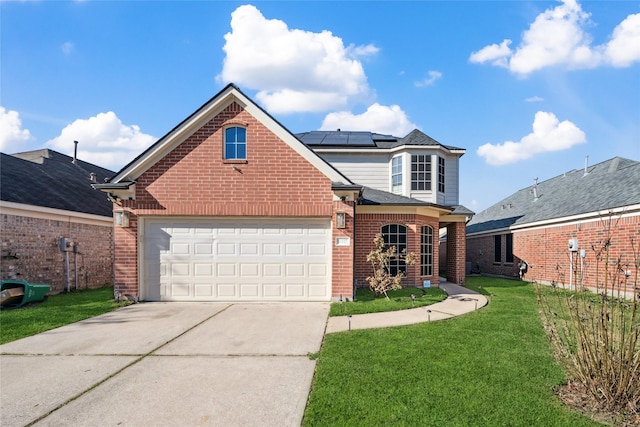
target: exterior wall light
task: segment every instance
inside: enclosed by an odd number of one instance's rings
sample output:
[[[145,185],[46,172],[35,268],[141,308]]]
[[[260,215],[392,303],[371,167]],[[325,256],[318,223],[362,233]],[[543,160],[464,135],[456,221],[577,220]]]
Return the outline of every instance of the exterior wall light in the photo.
[[[120,210],[114,212],[114,222],[115,226],[120,227],[129,227],[129,212]]]
[[[337,212],[336,215],[336,228],[341,229],[347,228],[346,227],[346,216],[345,212]]]

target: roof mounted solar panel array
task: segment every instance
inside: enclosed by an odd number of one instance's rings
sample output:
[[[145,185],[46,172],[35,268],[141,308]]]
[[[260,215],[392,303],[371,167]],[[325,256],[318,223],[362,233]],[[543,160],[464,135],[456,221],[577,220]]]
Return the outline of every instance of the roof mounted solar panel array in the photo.
[[[312,131],[310,132],[301,133],[296,135],[301,141],[307,145],[322,146],[343,146],[376,147],[373,137],[371,132],[359,131]]]

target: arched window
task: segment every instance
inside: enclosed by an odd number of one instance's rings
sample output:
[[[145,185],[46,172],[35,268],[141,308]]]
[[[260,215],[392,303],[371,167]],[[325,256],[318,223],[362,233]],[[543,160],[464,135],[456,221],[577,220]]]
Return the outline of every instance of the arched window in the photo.
[[[382,227],[381,229],[381,233],[383,237],[386,248],[393,246],[396,248],[396,253],[397,255],[390,260],[389,269],[389,273],[394,276],[400,271],[407,273],[406,272],[406,262],[399,256],[402,252],[407,250],[407,230],[406,226],[398,224],[390,224]]]
[[[433,276],[433,234],[434,236],[433,228],[429,226],[422,226],[421,231],[421,255],[420,259],[421,271],[421,276]]]
[[[229,127],[225,129],[224,137],[225,135],[224,148],[224,160],[246,160],[246,156],[247,152],[246,147],[246,129],[242,127]]]

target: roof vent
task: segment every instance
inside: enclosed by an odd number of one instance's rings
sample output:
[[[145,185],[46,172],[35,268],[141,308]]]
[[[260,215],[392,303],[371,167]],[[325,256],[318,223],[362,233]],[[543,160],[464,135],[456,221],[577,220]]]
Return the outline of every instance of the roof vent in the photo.
[[[588,173],[588,163],[589,155],[585,156],[585,159],[584,172],[583,176],[586,176]]]
[[[77,165],[77,151],[78,141],[74,141],[74,153],[72,163],[75,165]]]
[[[94,172],[90,173],[89,177],[92,183],[93,182],[97,182],[96,177],[96,173],[92,173]]]
[[[620,157],[615,157],[611,162],[609,166],[608,172],[611,173],[617,171],[619,165],[620,159]]]
[[[538,198],[537,189],[538,181],[538,177],[535,177],[534,180],[534,185],[532,189],[532,192],[534,196],[534,201],[537,201],[539,197]]]

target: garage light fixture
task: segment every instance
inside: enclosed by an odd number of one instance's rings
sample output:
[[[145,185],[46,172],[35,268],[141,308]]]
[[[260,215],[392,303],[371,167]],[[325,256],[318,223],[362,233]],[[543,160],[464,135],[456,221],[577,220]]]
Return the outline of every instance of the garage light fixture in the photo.
[[[129,212],[120,210],[114,212],[114,222],[115,226],[120,227],[129,227]]]
[[[346,216],[345,212],[337,212],[336,215],[336,228],[341,229],[346,228]]]

